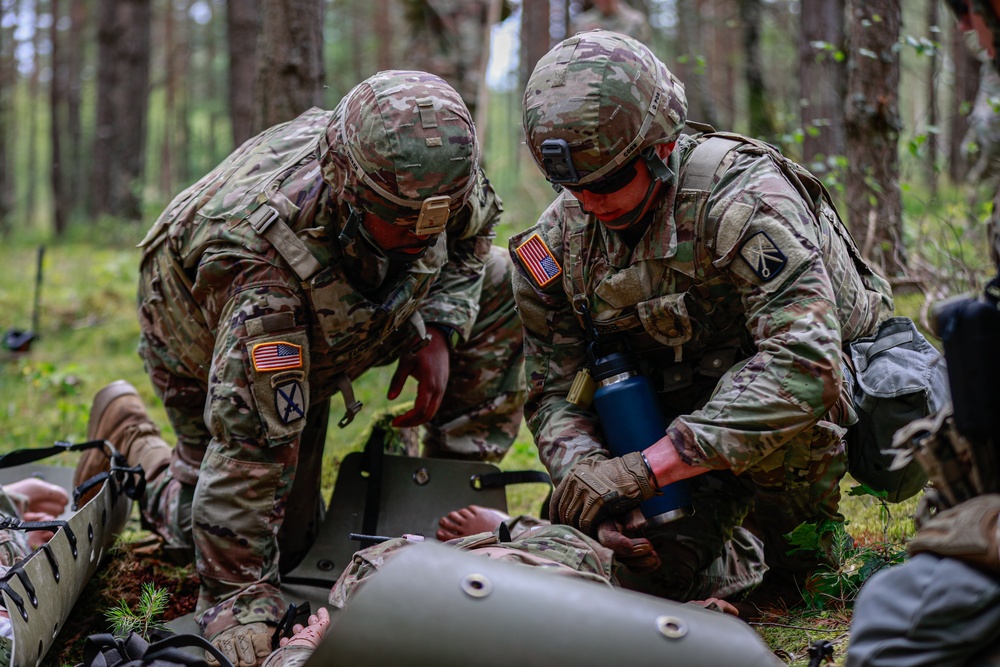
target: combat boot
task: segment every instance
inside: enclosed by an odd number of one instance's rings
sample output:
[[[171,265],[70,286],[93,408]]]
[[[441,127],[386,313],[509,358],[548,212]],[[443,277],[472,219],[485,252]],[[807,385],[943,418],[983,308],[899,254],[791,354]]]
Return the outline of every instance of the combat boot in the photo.
[[[161,437],[159,429],[151,420],[136,389],[125,380],[118,380],[101,389],[95,396],[91,409],[88,427],[88,440],[108,440],[125,457],[130,468],[141,464],[147,480],[154,478],[170,464],[171,448]],[[110,470],[110,458],[103,449],[91,449],[83,452],[75,470],[73,484],[75,488],[83,482],[100,473]],[[81,506],[97,492],[98,486],[79,501]]]

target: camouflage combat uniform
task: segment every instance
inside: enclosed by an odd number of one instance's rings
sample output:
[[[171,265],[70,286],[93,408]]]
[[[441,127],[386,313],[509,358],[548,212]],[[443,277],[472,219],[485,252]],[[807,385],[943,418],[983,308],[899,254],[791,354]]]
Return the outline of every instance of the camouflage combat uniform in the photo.
[[[694,515],[645,532],[663,558],[662,569],[629,584],[672,599],[695,599],[706,594],[694,588],[695,574],[715,559],[752,504],[756,511],[770,568],[801,570],[813,566],[788,559],[784,535],[803,522],[840,521],[838,484],[846,469],[843,435],[854,414],[842,386],[841,347],[845,342],[870,333],[893,307],[885,281],[863,282],[837,226],[842,224],[826,203],[817,217],[770,157],[751,145],[732,150],[715,176],[706,201],[694,191],[677,191],[677,180],[668,184],[643,236],[629,243],[624,235],[606,229],[566,192],[545,211],[535,227],[510,239],[516,267],[513,290],[525,328],[526,373],[529,393],[525,413],[542,457],[556,484],[583,458],[604,453],[604,436],[595,413],[567,402],[568,392],[585,359],[584,304],[588,307],[599,336],[622,336],[641,358],[670,423],[667,432],[685,463],[714,471],[692,479]],[[518,257],[517,249],[536,233],[549,251],[560,275],[543,286]],[[681,135],[667,165],[680,180],[697,139]]]
[[[343,118],[344,101],[335,111],[311,110],[248,141],[208,175],[179,195],[167,208],[144,241],[139,292],[140,354],[178,438],[168,470],[149,484],[144,516],[170,544],[194,546],[202,587],[198,608],[200,625],[207,638],[238,623],[277,622],[285,608],[278,588],[280,543],[281,572],[293,568],[312,542],[321,518],[320,471],[331,396],[372,366],[389,364],[415,349],[425,325],[436,324],[458,332],[444,404],[429,428],[429,449],[436,455],[498,461],[515,438],[521,419],[521,331],[509,287],[510,264],[505,252],[490,246],[502,205],[477,167],[471,196],[420,260],[402,264],[377,253],[359,236],[341,237],[351,217],[344,183],[354,177],[337,143],[369,118]],[[428,97],[417,100],[425,128],[441,121]],[[399,104],[415,101],[406,89],[394,93]],[[358,150],[390,150],[381,145]]]
[[[596,6],[578,15],[573,21],[569,34],[597,29],[607,30],[630,36],[648,45],[652,36],[648,19],[642,12],[627,5],[623,0],[619,0],[617,9],[608,16]]]

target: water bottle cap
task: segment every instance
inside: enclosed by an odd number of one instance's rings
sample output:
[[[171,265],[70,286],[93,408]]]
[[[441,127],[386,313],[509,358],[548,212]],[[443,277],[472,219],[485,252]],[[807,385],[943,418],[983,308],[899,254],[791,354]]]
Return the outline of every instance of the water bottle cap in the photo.
[[[594,380],[598,382],[616,375],[638,372],[638,363],[635,357],[629,352],[615,352],[598,358],[595,363],[592,372]]]

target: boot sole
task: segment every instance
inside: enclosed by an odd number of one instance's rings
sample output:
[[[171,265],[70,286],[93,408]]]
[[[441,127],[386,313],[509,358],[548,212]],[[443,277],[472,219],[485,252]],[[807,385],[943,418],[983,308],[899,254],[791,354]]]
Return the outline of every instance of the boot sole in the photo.
[[[116,380],[99,391],[95,396],[90,413],[88,424],[88,440],[95,440],[100,419],[111,402],[123,395],[139,395],[137,389],[125,380]]]

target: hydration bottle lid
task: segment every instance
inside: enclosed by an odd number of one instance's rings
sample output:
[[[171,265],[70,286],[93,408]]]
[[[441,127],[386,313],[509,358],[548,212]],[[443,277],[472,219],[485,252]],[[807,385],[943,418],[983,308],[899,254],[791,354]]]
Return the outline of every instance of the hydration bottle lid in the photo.
[[[592,370],[592,374],[595,381],[599,382],[605,379],[624,373],[634,373],[638,371],[638,363],[634,355],[628,352],[615,352],[597,359]]]

